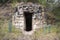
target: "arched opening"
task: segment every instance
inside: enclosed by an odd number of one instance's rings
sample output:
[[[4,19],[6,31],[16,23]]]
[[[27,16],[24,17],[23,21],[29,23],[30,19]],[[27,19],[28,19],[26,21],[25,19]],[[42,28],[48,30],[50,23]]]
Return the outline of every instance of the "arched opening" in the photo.
[[[33,13],[28,12],[24,12],[25,22],[25,31],[31,31],[32,29],[32,15]]]

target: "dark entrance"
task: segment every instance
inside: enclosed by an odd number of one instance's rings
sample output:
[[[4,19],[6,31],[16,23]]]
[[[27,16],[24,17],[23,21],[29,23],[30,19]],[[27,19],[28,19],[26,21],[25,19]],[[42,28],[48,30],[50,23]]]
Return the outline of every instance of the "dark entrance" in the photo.
[[[25,25],[25,31],[31,31],[32,29],[32,15],[33,13],[28,12],[24,12],[25,19],[25,23],[26,27]]]

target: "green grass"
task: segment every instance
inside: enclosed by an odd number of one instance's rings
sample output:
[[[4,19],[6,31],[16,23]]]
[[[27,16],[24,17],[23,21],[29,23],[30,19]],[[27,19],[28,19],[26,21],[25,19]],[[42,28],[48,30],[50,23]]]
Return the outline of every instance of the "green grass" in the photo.
[[[14,25],[12,28],[12,33],[15,33],[17,35],[21,35],[21,30],[16,28],[15,27]]]
[[[7,21],[7,23],[4,21],[0,20],[0,40],[6,35],[11,34],[17,35],[15,36],[21,35],[21,33],[20,29],[16,29],[13,25],[11,30],[13,31],[9,32],[9,26]]]
[[[53,25],[49,27],[42,28],[35,32],[36,37],[39,37],[41,34],[46,35],[51,33],[55,33],[56,34],[58,30],[59,32],[60,28],[58,29],[56,25],[55,26]]]
[[[60,35],[60,22],[55,25],[53,25],[50,27],[42,28],[38,30],[34,31],[36,32],[34,33],[37,38],[42,34],[45,35],[51,33],[58,33],[56,34],[60,37],[59,33]],[[8,26],[9,28],[8,22],[6,23],[3,22],[5,21],[0,20],[0,28],[1,26],[0,31],[0,38],[1,40],[4,36],[9,34],[9,30]],[[13,32],[14,36],[22,35],[21,30],[16,28],[14,28],[16,27],[12,25],[12,28],[11,35]]]

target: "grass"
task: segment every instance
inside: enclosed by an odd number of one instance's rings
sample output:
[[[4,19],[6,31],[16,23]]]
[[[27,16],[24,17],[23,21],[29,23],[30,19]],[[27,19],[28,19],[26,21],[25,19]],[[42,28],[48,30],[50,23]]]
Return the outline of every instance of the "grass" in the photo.
[[[14,25],[12,28],[12,33],[15,33],[17,35],[21,35],[21,30],[16,28],[15,27]]]
[[[12,36],[12,34],[17,36],[20,35],[21,35],[21,33],[20,29],[16,29],[13,25],[11,30],[13,31],[9,32],[9,27],[8,22],[7,22],[0,20],[0,40],[4,38],[3,37],[9,34],[11,34]]]
[[[8,26],[9,28],[8,21],[6,24],[4,21],[0,20],[0,38],[1,40],[4,36],[9,34],[13,35],[13,38],[15,36],[22,35],[21,30],[20,29],[16,29],[15,26],[12,26],[12,30],[10,34],[9,31]],[[41,37],[41,33],[43,35],[51,34],[49,33],[57,34],[60,38],[60,22],[55,25],[49,26],[51,27],[42,28],[38,30],[36,30],[34,34],[36,37],[37,39],[40,35]]]
[[[18,1],[19,0],[12,0],[12,5],[11,3],[12,8],[16,7],[16,5]]]
[[[35,31],[35,36],[38,37],[42,35],[40,34],[45,35],[50,34],[51,33],[56,34],[58,30],[59,31],[60,29],[60,28],[58,29],[57,26],[52,25],[52,26],[39,29],[40,30]]]

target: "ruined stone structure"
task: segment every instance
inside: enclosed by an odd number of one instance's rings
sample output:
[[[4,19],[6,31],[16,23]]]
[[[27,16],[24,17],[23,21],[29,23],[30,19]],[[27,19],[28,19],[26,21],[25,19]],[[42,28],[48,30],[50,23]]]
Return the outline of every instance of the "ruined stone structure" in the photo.
[[[44,8],[43,6],[39,4],[27,3],[20,3],[18,6],[17,4],[16,11],[12,17],[12,21],[13,25],[17,28],[20,28],[23,33],[26,34],[30,35],[30,34],[34,33],[35,30],[40,28],[44,27],[44,26],[46,23],[45,15]]]

